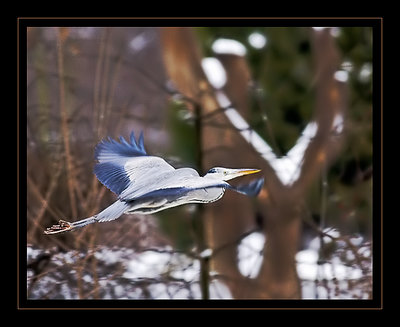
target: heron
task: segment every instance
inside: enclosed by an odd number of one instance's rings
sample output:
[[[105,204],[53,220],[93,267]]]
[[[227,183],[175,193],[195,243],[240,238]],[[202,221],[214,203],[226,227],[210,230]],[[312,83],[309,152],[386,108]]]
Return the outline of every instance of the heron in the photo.
[[[58,224],[48,228],[43,233],[48,234],[55,234],[75,230],[93,223],[113,221],[124,214],[153,214],[166,209],[190,203],[211,203],[220,199],[227,189],[249,196],[256,196],[260,191],[265,180],[261,178],[244,185],[232,186],[226,181],[242,176],[260,172],[260,169],[239,169],[216,167],[210,169],[204,176],[200,176],[196,170],[191,168],[175,168],[160,157],[150,155],[145,151],[143,133],[136,140],[134,132],[131,132],[128,142],[124,137],[120,136],[118,141],[109,137],[101,141],[95,148],[95,158],[97,162],[94,167],[94,173],[99,181],[118,196],[117,200],[101,212],[90,217],[74,222],[59,220]]]

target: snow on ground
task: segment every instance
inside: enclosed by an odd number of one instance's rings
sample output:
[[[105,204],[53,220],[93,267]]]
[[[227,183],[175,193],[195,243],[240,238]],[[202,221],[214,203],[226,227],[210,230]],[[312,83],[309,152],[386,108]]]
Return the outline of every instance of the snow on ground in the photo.
[[[28,245],[27,250],[28,269],[27,274],[28,298],[37,299],[68,299],[91,298],[114,299],[201,299],[199,280],[200,264],[199,260],[191,255],[176,251],[169,246],[148,249],[137,253],[133,249],[101,246],[90,252],[72,250],[60,253],[57,249],[44,250]],[[335,245],[331,254],[323,256],[321,252],[321,238],[317,237],[310,241],[308,248],[298,252],[296,256],[297,271],[301,282],[303,299],[328,298],[366,298],[370,295],[372,270],[370,246],[364,246],[362,236],[350,238],[350,247],[343,241],[334,241],[332,237],[337,238],[341,235],[335,230],[327,228],[324,232],[329,236],[322,237],[323,247]],[[257,278],[262,263],[264,246],[267,241],[263,233],[255,232],[242,239],[238,247],[238,268],[243,275],[249,278]],[[218,277],[218,273],[210,271],[210,297],[214,299],[228,299],[232,298],[228,288]],[[202,256],[212,255],[211,250],[205,250]]]
[[[158,248],[140,252],[136,252],[131,249],[119,248],[98,247],[92,254],[78,251],[59,252],[52,254],[52,250],[46,251],[28,245],[27,253],[28,270],[27,274],[28,298],[37,299],[49,298],[54,299],[79,299],[79,292],[85,298],[93,298],[97,296],[103,299],[201,299],[199,280],[200,262],[187,255],[174,251],[169,247]],[[228,288],[216,278],[210,284],[210,298],[231,298]],[[41,263],[44,267],[44,271],[37,276],[31,268],[33,262],[40,262],[40,257],[51,257],[51,259]],[[93,272],[93,262],[96,258],[96,268],[97,280],[95,280]],[[217,274],[210,272],[211,276]]]
[[[372,263],[369,243],[363,243],[364,239],[360,236],[356,236],[349,238],[349,244],[344,241],[337,230],[326,228],[323,233],[332,236],[316,237],[310,241],[308,249],[301,250],[296,254],[297,272],[302,284],[302,296],[304,299],[327,298],[335,299],[352,298],[367,299],[371,294]]]

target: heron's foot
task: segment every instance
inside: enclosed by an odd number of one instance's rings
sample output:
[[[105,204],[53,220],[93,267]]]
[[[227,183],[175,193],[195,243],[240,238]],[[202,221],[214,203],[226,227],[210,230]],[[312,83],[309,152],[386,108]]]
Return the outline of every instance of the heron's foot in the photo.
[[[51,227],[47,228],[44,232],[44,234],[55,234],[64,232],[69,231],[73,229],[73,226],[68,222],[63,220],[59,220],[59,224],[56,224]]]

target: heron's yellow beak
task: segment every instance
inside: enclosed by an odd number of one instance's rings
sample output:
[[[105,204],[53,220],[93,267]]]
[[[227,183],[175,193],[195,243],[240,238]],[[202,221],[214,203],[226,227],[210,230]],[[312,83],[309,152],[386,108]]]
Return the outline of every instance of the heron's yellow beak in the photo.
[[[227,181],[236,178],[246,175],[248,175],[260,172],[262,170],[256,169],[239,169],[219,168],[215,168],[220,170],[219,174],[216,174],[215,178],[219,179],[222,178],[222,180]],[[210,174],[210,178],[214,178],[213,174]],[[209,175],[208,173],[207,176]]]
[[[260,169],[239,169],[237,173],[238,176],[250,175],[251,174],[257,173],[261,171]]]

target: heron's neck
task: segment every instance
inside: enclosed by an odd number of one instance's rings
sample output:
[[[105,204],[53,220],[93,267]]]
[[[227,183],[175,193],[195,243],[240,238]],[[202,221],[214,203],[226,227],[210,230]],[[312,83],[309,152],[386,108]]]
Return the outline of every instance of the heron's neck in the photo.
[[[219,181],[217,180],[222,181],[223,179],[221,175],[222,174],[212,173],[208,173],[202,177],[205,177],[203,178]]]

